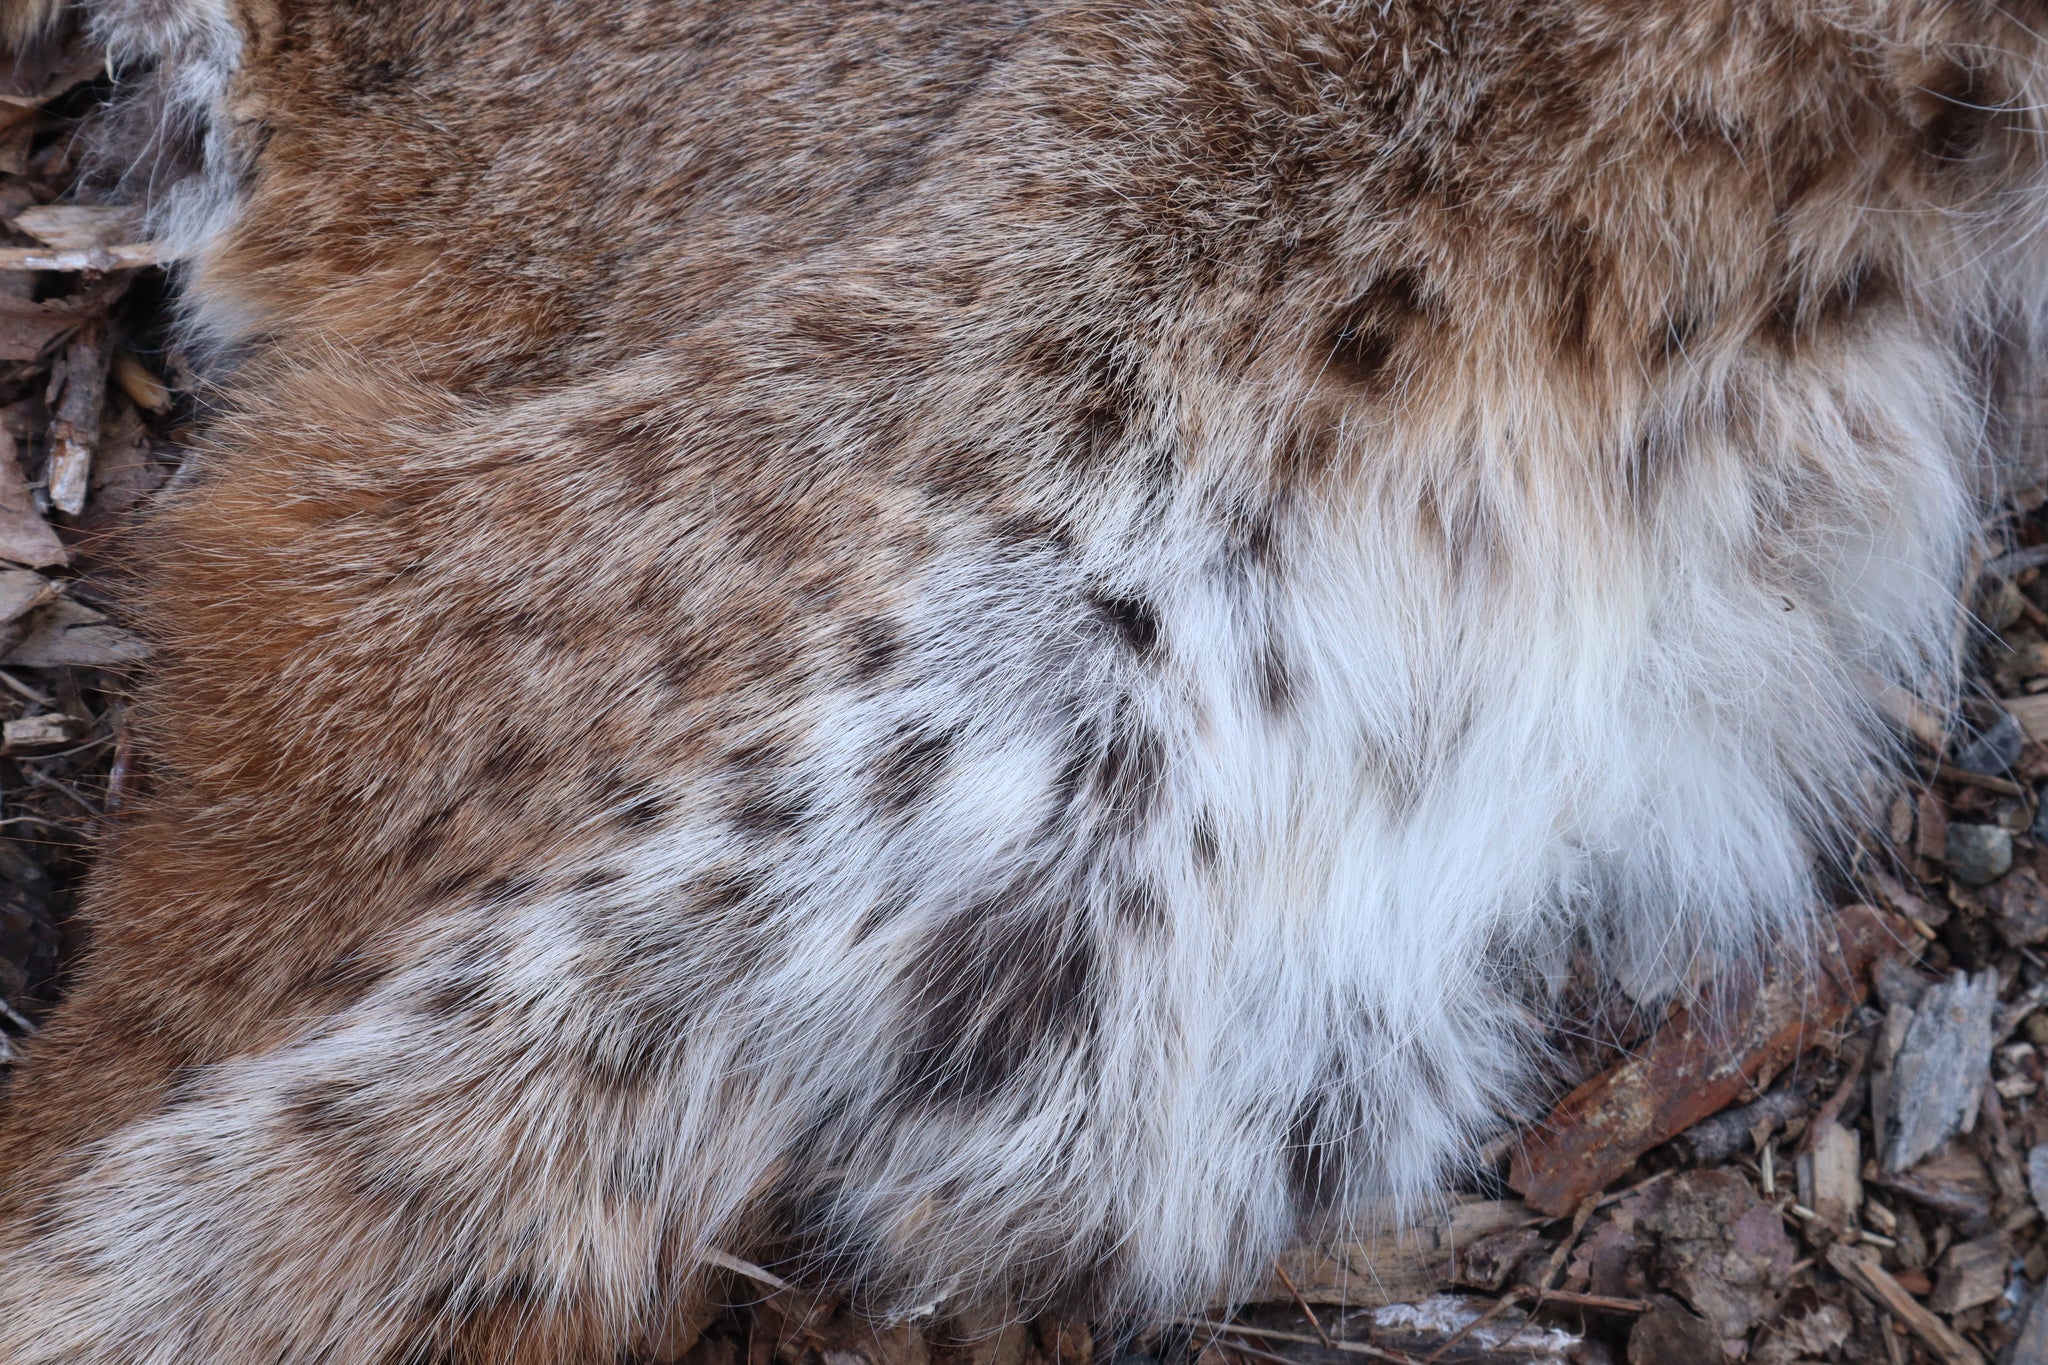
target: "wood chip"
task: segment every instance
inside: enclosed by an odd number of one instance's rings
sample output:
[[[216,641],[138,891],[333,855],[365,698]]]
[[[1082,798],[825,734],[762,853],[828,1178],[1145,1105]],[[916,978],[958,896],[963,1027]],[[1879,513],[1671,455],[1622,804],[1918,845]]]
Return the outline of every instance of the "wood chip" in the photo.
[[[1994,1019],[1998,1004],[1998,979],[1995,972],[1984,972],[1973,978],[1959,971],[1949,981],[1930,986],[1917,1007],[1892,1065],[1888,1095],[1887,1146],[1883,1154],[1884,1169],[1895,1172],[1909,1168],[1957,1133],[1977,1110],[1982,1089],[1988,1084]]]
[[[0,725],[0,736],[8,750],[64,745],[75,741],[84,733],[85,724],[76,718],[61,714],[46,714],[9,720]]]
[[[1863,1203],[1860,1138],[1856,1132],[1830,1120],[1816,1125],[1809,1150],[1798,1159],[1802,1203],[1814,1210],[1820,1222],[1841,1235],[1855,1226]]]
[[[2011,1247],[2003,1236],[1992,1236],[1956,1244],[1950,1248],[1939,1264],[1934,1288],[1928,1299],[1928,1307],[1938,1313],[1949,1315],[2001,1298],[2007,1286],[2012,1259]]]
[[[89,490],[93,454],[98,445],[108,366],[105,347],[106,323],[96,320],[84,325],[52,370],[48,401],[52,414],[48,483],[49,500],[60,510],[75,517],[83,511]]]
[[[1622,1174],[1640,1155],[1751,1092],[1840,1025],[1864,995],[1866,966],[1878,955],[1895,950],[1906,934],[1873,908],[1852,905],[1839,916],[1837,950],[1817,949],[1810,973],[1789,960],[1761,983],[1736,986],[1725,1017],[1700,1017],[1680,1009],[1635,1056],[1573,1091],[1525,1141],[1512,1162],[1508,1183],[1535,1208],[1560,1217]]]
[[[1919,1302],[1883,1268],[1875,1255],[1865,1248],[1836,1244],[1830,1247],[1825,1256],[1830,1267],[1860,1289],[1912,1331],[1945,1365],[1985,1365],[1983,1355]]]

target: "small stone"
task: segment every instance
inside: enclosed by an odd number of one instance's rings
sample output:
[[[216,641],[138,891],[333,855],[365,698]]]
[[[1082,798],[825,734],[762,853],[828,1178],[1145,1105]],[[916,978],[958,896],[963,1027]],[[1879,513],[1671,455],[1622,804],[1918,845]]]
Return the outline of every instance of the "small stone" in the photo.
[[[2034,866],[2021,865],[1994,884],[1984,889],[1983,900],[2001,937],[2009,944],[2030,946],[2048,941],[2048,882],[2044,884]]]
[[[2007,873],[2013,865],[2014,849],[2011,832],[1995,825],[1950,823],[1946,831],[1945,854],[1950,876],[1970,886],[1985,886]]]
[[[2027,1039],[2038,1046],[2048,1047],[2048,1013],[2037,1011],[2026,1018],[2023,1025],[2023,1032]]]
[[[2035,1206],[2048,1217],[2048,1144],[2040,1144],[2030,1149],[2027,1160],[2027,1169],[2029,1186]]]
[[[1993,775],[2009,772],[2018,760],[2026,739],[2026,733],[2019,720],[2009,712],[2000,709],[1991,724],[1975,737],[1952,752],[1950,762],[1956,767],[1974,773]]]

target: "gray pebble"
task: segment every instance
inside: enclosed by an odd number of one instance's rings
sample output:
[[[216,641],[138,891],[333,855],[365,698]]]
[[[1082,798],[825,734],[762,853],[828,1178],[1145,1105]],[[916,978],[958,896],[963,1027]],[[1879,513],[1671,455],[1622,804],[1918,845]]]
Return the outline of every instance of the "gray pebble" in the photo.
[[[1995,775],[2009,772],[2019,757],[2026,738],[2024,729],[2016,717],[2001,709],[1991,725],[1952,753],[1950,761],[1954,766],[1974,773]]]
[[[1946,862],[1951,876],[1967,885],[1982,886],[1998,879],[2011,870],[2014,858],[2013,836],[2010,832],[1996,825],[1950,823],[1946,835]]]

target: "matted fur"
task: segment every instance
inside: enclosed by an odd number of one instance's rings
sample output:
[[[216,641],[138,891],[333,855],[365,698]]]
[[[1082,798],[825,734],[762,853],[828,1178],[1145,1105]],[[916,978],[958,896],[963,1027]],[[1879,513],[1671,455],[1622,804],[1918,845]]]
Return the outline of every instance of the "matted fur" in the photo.
[[[0,1143],[0,1358],[12,1363],[609,1361],[693,1302],[707,1251],[750,1256],[897,1314],[1082,1299],[1106,1310],[1173,1311],[1243,1288],[1287,1241],[1425,1202],[1518,1096],[1560,953],[1580,941],[1641,992],[1677,963],[1803,915],[1815,858],[1887,762],[1872,688],[1943,677],[1987,451],[1989,355],[2031,343],[2042,300],[2044,8],[1963,0],[1149,0],[1081,5],[990,0],[102,0],[91,16],[189,151],[156,220],[190,249],[190,323],[216,356],[225,411],[150,534],[149,620],[162,651],[145,710],[153,791],[110,847],[86,898],[96,937],[72,994],[17,1078]]]

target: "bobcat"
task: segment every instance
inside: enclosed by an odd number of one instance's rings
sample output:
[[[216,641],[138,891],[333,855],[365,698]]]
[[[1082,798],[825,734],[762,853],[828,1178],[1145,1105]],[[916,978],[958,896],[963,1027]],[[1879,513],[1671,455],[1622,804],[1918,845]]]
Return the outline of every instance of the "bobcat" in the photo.
[[[1526,1097],[1559,962],[1576,949],[1647,992],[1672,962],[1798,928],[1826,853],[1896,757],[1877,698],[1945,672],[1965,559],[1996,457],[1992,373],[2032,347],[2043,302],[2048,4],[1919,0],[84,0],[135,117],[154,121],[150,222],[181,250],[184,328],[218,392],[189,482],[150,523],[142,617],[160,652],[140,710],[153,785],[112,840],[85,897],[94,937],[69,999],[28,1054],[0,1125],[0,1359],[10,1363],[614,1362],[700,1303],[716,1265],[741,1256],[895,1317],[978,1306],[1168,1313],[1244,1289],[1286,1244],[1427,1203]],[[12,0],[17,35],[51,7]]]

